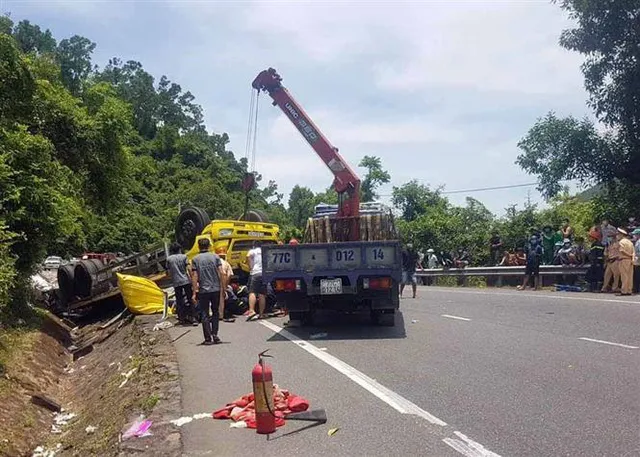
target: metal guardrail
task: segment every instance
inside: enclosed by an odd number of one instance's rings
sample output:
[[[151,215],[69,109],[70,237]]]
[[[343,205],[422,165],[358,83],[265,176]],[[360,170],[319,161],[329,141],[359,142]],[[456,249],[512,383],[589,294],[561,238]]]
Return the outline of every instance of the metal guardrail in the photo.
[[[478,267],[439,269],[420,269],[416,271],[416,276],[421,277],[430,277],[457,276],[461,277],[468,276],[523,276],[525,273],[525,266],[500,266],[496,267]],[[565,275],[585,275],[589,267],[588,265],[578,266],[546,265],[540,265],[540,276]]]

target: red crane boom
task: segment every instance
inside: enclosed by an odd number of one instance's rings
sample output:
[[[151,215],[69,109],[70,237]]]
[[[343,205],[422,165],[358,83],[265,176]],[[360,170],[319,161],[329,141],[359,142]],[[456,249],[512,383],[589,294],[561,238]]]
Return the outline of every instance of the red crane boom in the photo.
[[[272,67],[259,73],[252,84],[253,88],[259,91],[267,92],[273,100],[273,105],[279,107],[295,126],[331,171],[334,176],[333,186],[339,197],[339,207],[337,217],[342,218],[354,218],[353,223],[358,224],[356,219],[359,215],[360,205],[360,179],[341,156],[338,151],[321,132],[301,107],[282,84],[282,78]],[[357,230],[352,230],[352,237],[357,237]]]

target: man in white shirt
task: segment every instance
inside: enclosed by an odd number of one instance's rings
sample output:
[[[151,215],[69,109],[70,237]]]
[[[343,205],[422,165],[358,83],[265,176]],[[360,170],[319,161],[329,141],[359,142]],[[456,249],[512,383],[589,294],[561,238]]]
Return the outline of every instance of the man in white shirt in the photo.
[[[247,321],[265,317],[266,299],[266,287],[263,283],[262,278],[262,256],[261,247],[254,241],[254,246],[247,254],[248,263],[250,268],[249,291],[249,314],[247,318]],[[256,300],[258,304],[259,313],[257,314],[255,310]]]

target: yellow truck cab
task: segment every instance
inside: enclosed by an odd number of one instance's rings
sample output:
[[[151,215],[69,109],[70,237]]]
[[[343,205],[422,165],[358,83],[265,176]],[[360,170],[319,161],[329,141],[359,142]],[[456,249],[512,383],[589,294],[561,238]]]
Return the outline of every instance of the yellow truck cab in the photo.
[[[241,280],[248,276],[249,268],[247,261],[247,253],[252,247],[254,242],[258,241],[265,244],[277,244],[279,237],[279,225],[268,223],[231,220],[214,220],[203,229],[200,235],[197,235],[191,248],[186,254],[189,260],[199,253],[198,240],[206,237],[211,241],[210,251],[215,253],[218,248],[226,249],[226,259],[233,269],[235,274],[239,276]]]

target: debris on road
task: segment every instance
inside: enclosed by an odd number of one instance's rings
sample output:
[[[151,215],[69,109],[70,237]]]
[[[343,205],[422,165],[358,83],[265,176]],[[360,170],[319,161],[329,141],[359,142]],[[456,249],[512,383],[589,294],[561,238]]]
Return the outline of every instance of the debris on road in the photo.
[[[93,434],[97,429],[97,427],[90,425],[85,428],[85,432],[88,434]]]
[[[230,428],[247,428],[247,423],[244,421],[240,421],[238,422],[231,422],[230,424]]]
[[[314,339],[321,339],[329,337],[327,332],[319,332],[321,333],[311,334],[309,338],[313,340]]]
[[[150,436],[151,434],[149,430],[152,424],[152,421],[145,419],[143,414],[130,425],[130,426],[122,435],[122,440],[126,440],[135,437],[141,437]]]
[[[126,378],[120,383],[119,388],[122,388],[128,381],[131,376],[136,372],[137,368],[132,368],[132,369],[125,373],[122,373],[120,374]]]
[[[328,430],[328,436],[332,436],[336,434],[339,430],[339,428],[333,428]]]
[[[46,449],[45,447],[41,446],[36,447],[32,453],[32,457],[55,457],[56,453],[62,448],[62,444],[58,442],[55,449]]]
[[[414,324],[419,322],[419,320],[415,319],[414,319],[410,322]]]
[[[61,411],[54,414],[54,421],[51,427],[51,434],[62,434],[62,427],[66,426],[69,422],[76,417],[75,413],[65,413],[63,408]]]
[[[153,330],[153,331],[157,331],[170,328],[174,326],[170,321],[166,320],[164,320],[154,325]]]
[[[169,422],[178,427],[180,427],[188,423],[192,422],[193,420],[197,420],[207,418],[212,418],[212,414],[210,413],[198,413],[191,416],[184,416],[179,418],[179,419],[172,420]]]
[[[213,419],[231,419],[235,422],[245,422],[247,428],[255,429],[257,425],[256,423],[255,400],[253,393],[249,393],[237,399],[218,410],[213,413]],[[310,405],[308,401],[304,398],[291,393],[287,390],[279,388],[275,383],[273,386],[274,406],[276,419],[276,428],[285,425],[285,419],[289,414],[307,411]]]

